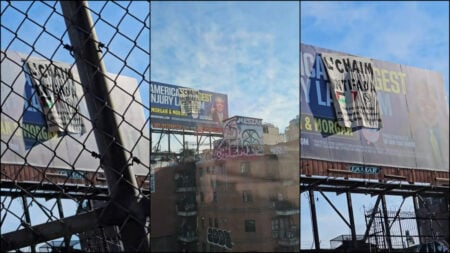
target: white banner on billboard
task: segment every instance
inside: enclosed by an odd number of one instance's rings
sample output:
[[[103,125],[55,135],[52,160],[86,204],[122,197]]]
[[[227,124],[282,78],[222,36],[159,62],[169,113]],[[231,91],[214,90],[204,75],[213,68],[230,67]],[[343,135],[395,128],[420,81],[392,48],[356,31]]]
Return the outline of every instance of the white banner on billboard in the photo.
[[[198,118],[198,116],[200,109],[201,104],[199,96],[199,90],[197,90],[190,88],[179,88],[179,93],[181,112],[182,115],[192,115],[193,118]]]
[[[92,152],[99,153],[85,99],[83,89],[80,83],[77,68],[73,67],[70,74],[73,78],[73,87],[79,99],[77,109],[85,131],[76,133],[67,131],[63,134],[48,131],[44,112],[38,92],[25,73],[23,67],[28,67],[26,62],[43,62],[43,59],[31,57],[12,51],[1,51],[1,102],[2,106],[1,115],[1,158],[2,164],[13,164],[81,171],[99,171],[100,163],[98,159],[92,156]],[[112,105],[119,127],[119,131],[127,157],[127,159],[138,158],[141,162],[132,166],[134,173],[138,175],[148,176],[150,167],[149,150],[150,144],[149,139],[149,126],[146,120],[136,79],[120,75],[108,74],[107,83]]]
[[[322,59],[329,78],[331,92],[337,120],[338,124],[342,126],[352,128],[359,127],[374,128],[378,129],[382,127],[379,105],[377,97],[376,88],[372,62],[370,59],[359,57],[329,53],[322,53]]]
[[[52,62],[45,60],[36,60],[28,59],[26,64],[28,76],[37,92],[40,104],[44,112],[48,132],[54,132],[85,133],[85,128],[79,112],[80,93],[78,95],[75,83],[71,70],[71,66],[67,64]]]

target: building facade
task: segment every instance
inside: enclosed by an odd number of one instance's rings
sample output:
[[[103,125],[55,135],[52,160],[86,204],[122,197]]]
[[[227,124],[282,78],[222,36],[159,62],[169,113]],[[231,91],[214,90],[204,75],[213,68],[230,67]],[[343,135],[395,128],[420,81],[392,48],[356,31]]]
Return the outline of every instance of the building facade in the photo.
[[[292,142],[264,146],[264,154],[255,156],[249,155],[236,156],[223,159],[214,159],[205,155],[202,160],[196,163],[198,233],[198,250],[204,252],[214,252],[231,251],[235,252],[250,251],[264,251],[268,252],[283,251],[299,251],[299,228],[298,153],[298,142]]]
[[[225,121],[224,137],[214,143],[214,149],[206,149],[195,159],[185,159],[173,166],[154,169],[155,190],[152,194],[152,226],[151,243],[153,251],[202,252],[240,252],[245,251],[290,252],[299,250],[299,146],[298,141],[284,142],[276,127],[270,124],[263,125],[260,119],[236,116]],[[270,145],[265,144],[266,139]]]

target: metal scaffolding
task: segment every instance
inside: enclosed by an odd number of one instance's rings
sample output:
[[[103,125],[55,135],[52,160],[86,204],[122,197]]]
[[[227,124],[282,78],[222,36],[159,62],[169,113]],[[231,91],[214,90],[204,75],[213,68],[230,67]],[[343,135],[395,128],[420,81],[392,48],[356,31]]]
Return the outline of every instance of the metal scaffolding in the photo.
[[[414,212],[407,212],[401,211],[405,198],[413,196],[414,202],[423,202],[425,198],[449,200],[449,186],[433,186],[385,182],[330,178],[322,178],[300,176],[300,192],[308,192],[309,202],[302,202],[301,205],[309,205],[311,213],[312,232],[314,237],[314,249],[303,251],[308,252],[316,252],[327,251],[320,247],[319,227],[317,222],[316,201],[315,193],[318,192],[334,210],[351,231],[351,235],[340,235],[330,241],[334,250],[347,250],[358,249],[373,250],[391,252],[407,248],[414,244],[432,241],[445,241],[449,239],[442,235],[421,233],[424,229],[418,224],[423,220],[429,221],[430,227],[437,227],[444,228],[449,222],[448,216],[445,216],[445,210],[440,215],[424,216],[424,211],[420,211],[417,205]],[[364,234],[356,234],[354,221],[353,206],[351,197],[352,193],[366,194],[377,197],[374,206],[365,212],[366,229]],[[348,210],[348,219],[342,213],[323,192],[332,192],[338,194],[345,193]],[[388,210],[386,196],[403,196],[403,201],[397,210]],[[427,213],[433,213],[429,208]]]

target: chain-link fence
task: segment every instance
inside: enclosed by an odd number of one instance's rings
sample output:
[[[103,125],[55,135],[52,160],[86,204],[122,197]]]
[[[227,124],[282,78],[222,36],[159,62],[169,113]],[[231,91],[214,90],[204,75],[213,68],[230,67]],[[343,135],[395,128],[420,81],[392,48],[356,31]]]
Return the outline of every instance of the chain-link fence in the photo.
[[[150,247],[150,212],[149,189],[150,166],[149,107],[150,57],[150,1],[96,1],[92,2],[64,1],[60,2],[46,1],[1,1],[1,251],[53,252],[58,251],[108,252],[113,251],[148,251]]]

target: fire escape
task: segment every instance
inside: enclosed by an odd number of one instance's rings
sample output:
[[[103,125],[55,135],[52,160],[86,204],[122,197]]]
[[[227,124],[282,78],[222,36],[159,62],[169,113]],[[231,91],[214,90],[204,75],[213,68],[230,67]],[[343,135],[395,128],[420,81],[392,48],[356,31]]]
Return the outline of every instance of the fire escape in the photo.
[[[174,177],[176,185],[177,200],[176,211],[178,218],[177,238],[180,244],[180,251],[196,251],[196,243],[198,239],[196,219],[197,219],[196,189],[195,174],[195,162],[185,162],[179,164]]]
[[[299,208],[292,203],[286,200],[277,200],[272,203],[274,203],[276,216],[272,219],[273,237],[278,239],[279,250],[293,251],[297,251],[299,244],[299,229],[295,221],[294,216],[299,216]]]

